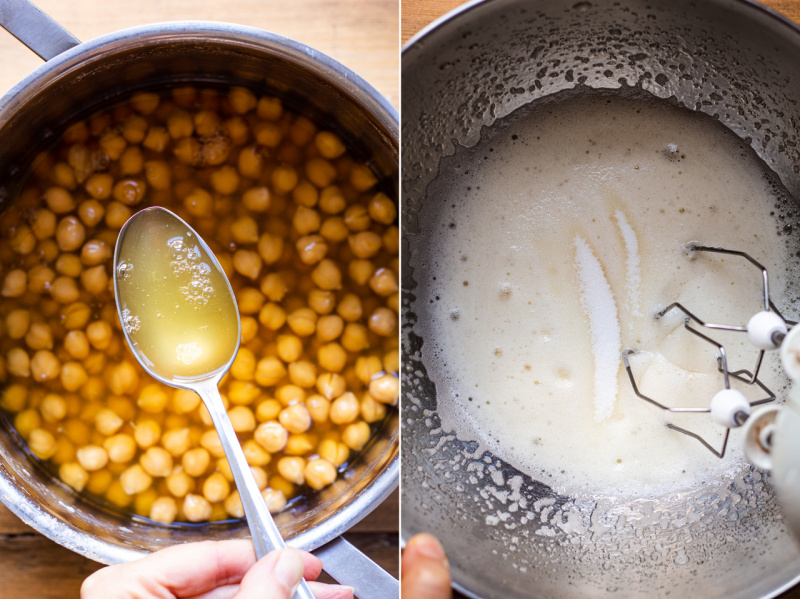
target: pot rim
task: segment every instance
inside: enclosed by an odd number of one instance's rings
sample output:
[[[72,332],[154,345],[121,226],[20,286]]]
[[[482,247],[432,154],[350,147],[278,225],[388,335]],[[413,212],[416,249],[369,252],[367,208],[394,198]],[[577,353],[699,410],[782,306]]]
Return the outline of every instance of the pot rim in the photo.
[[[100,60],[107,55],[149,44],[165,44],[196,39],[204,42],[215,41],[284,57],[312,72],[321,73],[377,120],[395,146],[399,149],[399,112],[386,98],[360,76],[329,56],[295,40],[258,28],[222,22],[189,20],[156,23],[123,29],[76,45],[39,66],[0,98],[0,128],[4,125],[20,106],[36,95],[42,85],[67,77],[86,62]],[[0,501],[25,523],[59,544],[88,558],[108,564],[120,563],[143,557],[147,552],[109,543],[71,525],[68,521],[55,518],[14,485],[0,464]],[[384,450],[391,455],[373,481],[348,503],[338,509],[322,522],[301,532],[286,542],[290,546],[310,551],[318,548],[340,536],[384,501],[399,484],[399,429],[396,441]],[[72,514],[74,507],[61,504],[63,508]]]

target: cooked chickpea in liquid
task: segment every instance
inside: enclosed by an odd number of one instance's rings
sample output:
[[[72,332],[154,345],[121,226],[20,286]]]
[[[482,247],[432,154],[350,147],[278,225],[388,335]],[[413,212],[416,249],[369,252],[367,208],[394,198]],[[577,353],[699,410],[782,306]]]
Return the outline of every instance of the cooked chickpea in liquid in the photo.
[[[152,204],[166,207],[188,222],[210,244],[232,284],[242,319],[241,350],[219,389],[267,507],[275,513],[296,497],[330,486],[353,455],[362,450],[398,398],[398,248],[397,207],[373,171],[350,152],[339,134],[287,110],[278,98],[257,95],[244,87],[221,91],[181,87],[161,94],[140,92],[121,105],[68,126],[56,148],[39,155],[18,201],[0,215],[0,376],[0,404],[34,456],[67,485],[119,509],[165,523],[243,518],[241,500],[208,412],[194,393],[161,386],[144,373],[126,347],[113,296],[112,257],[118,231],[133,213]]]

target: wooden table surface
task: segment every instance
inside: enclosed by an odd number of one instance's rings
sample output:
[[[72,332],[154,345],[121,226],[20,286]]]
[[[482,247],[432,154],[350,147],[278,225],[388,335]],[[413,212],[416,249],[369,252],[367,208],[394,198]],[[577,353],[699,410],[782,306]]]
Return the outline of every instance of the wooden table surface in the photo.
[[[292,0],[288,3],[272,0],[48,0],[34,0],[37,5],[79,39],[84,41],[128,27],[157,22],[177,20],[210,20],[237,23],[268,30],[311,46],[345,65],[369,82],[395,106],[399,106],[399,13],[397,0]],[[61,599],[76,598],[82,579],[102,566],[64,549],[28,528],[0,504],[0,598]],[[395,492],[386,502],[351,531],[346,537],[396,577],[398,574],[398,496]],[[4,30],[0,29],[0,96],[41,64],[40,59]]]
[[[401,39],[403,45],[415,34],[434,20],[463,4],[462,0],[402,0],[401,7]],[[800,0],[761,0],[763,4],[779,12],[795,22],[800,24]],[[800,584],[793,589],[781,595],[778,599],[800,599]],[[466,599],[459,593],[455,593],[455,599]]]

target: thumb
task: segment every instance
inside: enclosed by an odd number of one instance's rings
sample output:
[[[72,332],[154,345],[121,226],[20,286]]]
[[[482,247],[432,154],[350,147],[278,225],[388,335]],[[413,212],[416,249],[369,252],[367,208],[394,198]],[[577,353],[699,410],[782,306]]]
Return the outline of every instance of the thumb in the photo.
[[[432,535],[423,533],[410,538],[402,557],[401,596],[417,599],[449,599],[451,595],[451,581],[448,562],[441,544]]]
[[[266,597],[273,599],[292,599],[297,588],[302,578],[304,570],[304,563],[300,552],[293,549],[284,549],[271,552],[251,567],[242,580],[234,599],[262,599]]]

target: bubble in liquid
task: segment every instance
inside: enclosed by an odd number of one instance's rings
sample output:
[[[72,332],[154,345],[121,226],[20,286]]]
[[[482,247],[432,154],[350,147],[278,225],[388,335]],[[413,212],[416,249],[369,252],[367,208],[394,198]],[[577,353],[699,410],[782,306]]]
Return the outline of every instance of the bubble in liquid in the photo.
[[[140,320],[138,316],[132,315],[129,309],[125,308],[122,313],[122,318],[121,319],[125,332],[129,334],[139,330],[140,326]]]
[[[123,261],[119,263],[117,269],[119,278],[123,280],[129,278],[133,270],[133,264],[127,261]]]
[[[198,343],[194,342],[192,343],[180,344],[176,346],[176,349],[178,360],[184,364],[189,365],[202,355],[202,346]]]

